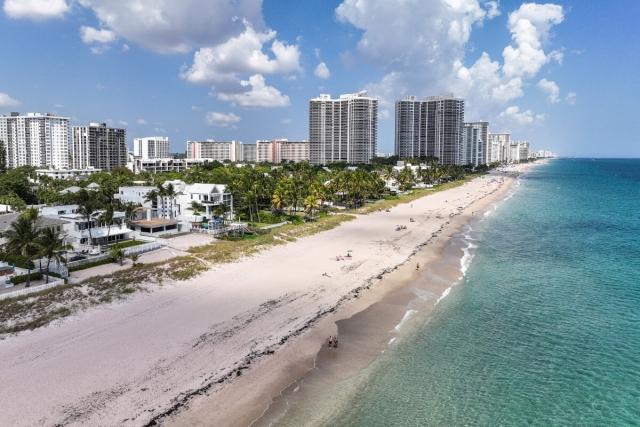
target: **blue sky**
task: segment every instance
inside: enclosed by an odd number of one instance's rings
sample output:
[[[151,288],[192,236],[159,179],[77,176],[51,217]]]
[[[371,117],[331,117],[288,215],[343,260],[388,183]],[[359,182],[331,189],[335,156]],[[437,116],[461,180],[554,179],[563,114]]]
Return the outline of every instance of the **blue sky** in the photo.
[[[515,139],[528,139],[534,148],[547,148],[566,156],[640,156],[640,145],[635,138],[640,129],[636,116],[640,59],[634,49],[640,42],[636,19],[640,11],[640,3],[633,0],[608,2],[574,1],[524,4],[520,1],[446,0],[334,0],[291,1],[287,0],[137,0],[125,1],[87,0],[4,0],[0,20],[0,36],[3,41],[3,62],[0,68],[0,111],[50,111],[71,117],[74,123],[104,121],[127,128],[128,138],[160,134],[170,136],[173,151],[184,151],[185,140],[208,138],[252,142],[257,139],[288,138],[294,140],[307,139],[308,100],[320,93],[340,94],[365,89],[380,98],[379,152],[393,151],[393,101],[408,94],[423,96],[449,92],[467,98],[467,120],[489,119],[493,131],[511,130]],[[324,74],[315,68],[324,62]]]

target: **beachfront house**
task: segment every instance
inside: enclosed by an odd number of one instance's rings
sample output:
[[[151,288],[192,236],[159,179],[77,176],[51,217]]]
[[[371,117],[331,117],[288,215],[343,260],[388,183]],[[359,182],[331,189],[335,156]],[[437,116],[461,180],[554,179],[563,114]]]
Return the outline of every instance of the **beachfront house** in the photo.
[[[21,214],[17,212],[12,212],[10,213],[0,214],[0,245],[4,245],[7,240],[3,237],[5,232],[9,230],[14,222],[17,221]],[[60,231],[69,223],[62,219],[49,217],[39,216],[36,221],[36,229],[53,228]]]
[[[124,212],[116,211],[113,214],[113,221],[109,224],[102,222],[100,218],[104,211],[97,211],[92,215],[90,219],[85,217],[80,213],[78,205],[59,205],[57,206],[49,206],[40,208],[40,216],[44,218],[64,220],[65,222],[62,228],[67,236],[67,243],[72,245],[77,250],[88,250],[98,247],[102,247],[127,240],[132,239],[132,230],[128,228]]]
[[[163,191],[159,191],[158,187],[146,186],[132,186],[120,187],[115,197],[124,203],[132,203],[140,206],[137,216],[131,224],[137,234],[148,236],[157,236],[187,231],[192,229],[207,228],[211,224],[221,225],[223,218],[231,218],[233,205],[232,196],[225,185],[200,183],[188,184],[180,180],[173,180],[163,183]],[[156,192],[156,197],[149,197],[151,192]]]

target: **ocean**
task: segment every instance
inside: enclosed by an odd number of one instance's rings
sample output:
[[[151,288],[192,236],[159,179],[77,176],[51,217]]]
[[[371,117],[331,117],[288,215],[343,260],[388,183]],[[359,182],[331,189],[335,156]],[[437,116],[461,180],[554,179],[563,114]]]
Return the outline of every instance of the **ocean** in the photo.
[[[358,375],[339,387],[333,403],[317,410],[327,411],[319,424],[347,426],[556,425],[640,425],[640,160],[558,159],[535,168],[519,180],[510,197],[496,205],[483,219],[473,222],[459,237],[465,244],[465,255],[461,262],[462,278],[427,316],[417,316],[412,328],[404,328],[379,357]],[[307,414],[313,413],[313,402],[307,404]],[[285,416],[281,424],[292,424]]]

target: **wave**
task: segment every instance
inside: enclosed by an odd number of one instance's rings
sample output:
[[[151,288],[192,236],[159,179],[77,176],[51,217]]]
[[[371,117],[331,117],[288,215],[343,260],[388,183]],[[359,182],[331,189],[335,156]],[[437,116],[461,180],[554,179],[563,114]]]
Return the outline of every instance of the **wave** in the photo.
[[[474,245],[472,242],[468,241],[466,246],[463,250],[463,255],[460,260],[460,265],[461,265],[460,269],[463,276],[466,276],[466,273],[473,259],[474,255],[473,249],[477,248],[477,245]]]
[[[408,309],[399,323],[395,326],[394,331],[399,332],[404,324],[416,313],[417,313],[417,310],[409,309]]]
[[[448,296],[451,290],[451,287],[445,289],[440,297],[439,297],[434,305],[436,305],[441,301]]]

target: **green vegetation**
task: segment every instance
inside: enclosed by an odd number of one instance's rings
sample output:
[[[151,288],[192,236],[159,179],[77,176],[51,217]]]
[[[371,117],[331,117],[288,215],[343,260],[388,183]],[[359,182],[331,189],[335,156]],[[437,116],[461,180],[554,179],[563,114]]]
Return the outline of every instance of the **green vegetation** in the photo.
[[[86,269],[98,266],[112,263],[114,261],[110,258],[106,258],[108,259],[104,259],[87,263],[80,265],[68,268],[69,273]]]
[[[132,185],[134,178],[158,187],[151,194],[150,201],[158,201],[158,195],[169,201],[176,191],[171,185],[163,186],[167,180],[180,179],[188,183],[208,183],[225,184],[233,196],[235,218],[255,226],[262,226],[289,221],[285,225],[269,230],[250,230],[245,234],[229,236],[212,244],[190,249],[189,255],[157,263],[139,264],[136,257],[131,257],[135,267],[104,276],[93,277],[78,285],[64,285],[24,297],[0,301],[0,335],[35,328],[88,307],[125,298],[132,293],[146,290],[166,280],[185,280],[195,277],[213,264],[231,262],[277,245],[283,244],[333,228],[362,214],[408,202],[434,192],[460,185],[473,176],[471,168],[438,165],[432,158],[417,168],[394,169],[388,159],[375,159],[372,164],[350,167],[342,163],[320,168],[306,163],[274,165],[261,164],[243,167],[218,163],[190,169],[182,173],[142,174],[136,176],[126,169],[95,173],[85,181],[54,180],[39,176],[36,187],[30,183],[36,179],[33,168],[19,168],[0,175],[0,200],[10,200],[18,209],[28,203],[74,203],[79,205],[81,214],[93,224],[112,224],[114,211],[124,211],[127,219],[132,220],[139,206],[123,203],[113,197],[119,186]],[[11,243],[0,256],[31,268],[34,257],[43,257],[50,261],[55,260],[61,249],[59,237],[52,234],[43,239],[35,226],[35,215],[27,209],[8,236]],[[111,246],[110,258],[69,269],[75,271],[113,262],[123,263],[125,247],[145,243],[131,241]],[[59,193],[72,184],[83,188],[77,193]],[[219,205],[213,215],[224,217],[228,207]],[[205,207],[196,202],[190,207],[200,214]],[[434,188],[412,189],[418,183],[432,185]],[[402,192],[397,194],[387,188],[391,182]],[[99,189],[87,190],[86,185],[97,182]]]

